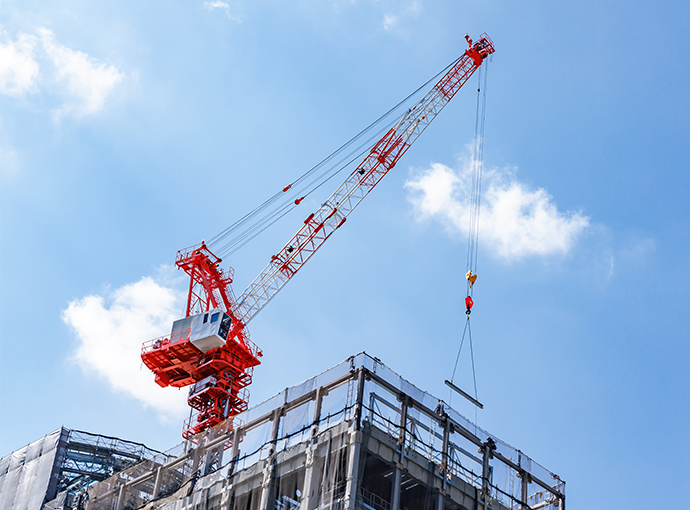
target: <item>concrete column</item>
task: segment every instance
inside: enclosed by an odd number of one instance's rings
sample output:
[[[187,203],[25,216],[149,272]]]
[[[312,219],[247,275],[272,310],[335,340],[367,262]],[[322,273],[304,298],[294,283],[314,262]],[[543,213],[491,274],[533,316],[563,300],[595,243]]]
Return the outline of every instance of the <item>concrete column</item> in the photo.
[[[273,459],[269,458],[266,462],[266,466],[264,470],[263,476],[261,497],[260,506],[259,505],[260,510],[269,510],[271,501],[274,497],[273,476]]]
[[[302,493],[301,510],[310,510],[315,504],[320,476],[317,472],[319,471],[317,463],[318,433],[322,402],[326,392],[321,386],[316,391],[313,418],[313,423],[311,431],[311,439],[306,454],[305,477],[305,481]]]
[[[400,505],[401,487],[401,482],[403,465],[405,442],[406,436],[407,414],[409,403],[409,397],[406,395],[401,393],[398,398],[401,403],[398,443],[397,442],[398,452],[398,458],[396,464],[394,473],[391,500],[391,510],[399,510]]]
[[[402,471],[401,467],[398,463],[395,468],[394,473],[392,484],[391,506],[391,510],[399,510],[400,506],[401,486]]]
[[[221,493],[220,507],[219,510],[231,510],[231,497],[233,492],[229,483],[223,489]]]
[[[437,493],[436,506],[436,510],[444,510],[445,500],[445,496],[443,493],[439,493],[438,495]]]
[[[441,454],[441,463],[439,471],[441,478],[441,484],[436,501],[436,510],[443,510],[445,505],[445,501],[447,481],[447,475],[449,471],[449,450],[451,427],[450,423],[445,412],[441,411],[441,415],[444,419],[441,423],[443,427],[443,438]]]
[[[484,503],[484,507],[486,508],[490,493],[490,466],[489,462],[493,456],[493,452],[496,448],[496,445],[492,438],[487,438],[487,441],[480,446],[479,451],[483,456],[482,461],[482,488],[481,497]]]
[[[349,444],[348,473],[346,481],[346,487],[344,505],[344,510],[354,510],[357,496],[357,485],[359,477],[360,458],[362,442],[362,433],[359,429],[350,433]]]
[[[271,438],[271,445],[268,458],[266,461],[266,466],[264,470],[264,476],[263,480],[260,506],[260,510],[272,510],[275,497],[274,477],[275,461],[275,448],[278,437],[280,420],[283,413],[284,408],[279,408],[274,411],[272,420],[273,424]]]
[[[323,468],[321,460],[317,456],[317,444],[309,447],[307,454],[307,462],[305,472],[305,479],[304,486],[302,491],[301,510],[313,510],[317,504],[318,494]]]
[[[346,488],[344,500],[344,510],[354,510],[357,496],[357,485],[359,477],[359,471],[362,437],[361,426],[362,406],[366,369],[361,366],[357,371],[357,376],[358,384],[354,418],[354,431],[350,433],[349,444],[348,475],[346,481]]]

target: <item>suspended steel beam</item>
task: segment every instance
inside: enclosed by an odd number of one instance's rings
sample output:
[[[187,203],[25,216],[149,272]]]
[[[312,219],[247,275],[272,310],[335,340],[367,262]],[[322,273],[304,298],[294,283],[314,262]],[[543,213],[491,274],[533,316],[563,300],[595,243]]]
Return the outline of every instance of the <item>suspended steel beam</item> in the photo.
[[[445,379],[445,384],[472,403],[473,404],[483,410],[483,404],[449,381]]]

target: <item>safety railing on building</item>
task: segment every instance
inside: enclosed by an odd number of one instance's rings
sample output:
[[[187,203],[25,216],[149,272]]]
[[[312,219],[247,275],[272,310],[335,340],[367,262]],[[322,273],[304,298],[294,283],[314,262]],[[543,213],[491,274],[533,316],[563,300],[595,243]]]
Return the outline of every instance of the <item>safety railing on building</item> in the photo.
[[[541,508],[552,510],[565,508],[564,482],[518,450],[478,427],[438,399],[419,389],[367,354],[361,353],[302,383],[289,388],[237,416],[234,422],[225,422],[169,451],[91,487],[87,509],[125,510],[143,507],[147,502],[189,489],[202,477],[212,475],[226,484],[258,463],[313,439],[316,433],[321,434],[340,425],[347,427],[368,425],[400,440],[400,456],[415,452],[437,467],[435,474],[445,485],[457,479],[480,490],[483,498],[499,502],[508,509]],[[320,508],[343,508],[346,503],[345,483],[340,472],[347,460],[342,451],[329,469],[332,480],[320,490]],[[363,506],[379,510],[391,510],[392,501],[359,487],[352,494]],[[295,510],[303,497],[297,480],[289,491],[275,495],[275,510]]]

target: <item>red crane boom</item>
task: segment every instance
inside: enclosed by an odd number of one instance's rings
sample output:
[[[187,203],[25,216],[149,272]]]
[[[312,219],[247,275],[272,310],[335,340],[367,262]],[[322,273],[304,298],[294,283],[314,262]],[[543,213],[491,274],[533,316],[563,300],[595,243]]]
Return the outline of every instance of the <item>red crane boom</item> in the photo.
[[[297,272],[325,241],[346,221],[347,217],[393,167],[412,144],[494,50],[493,42],[484,33],[476,43],[466,36],[469,47],[432,89],[379,140],[366,157],[318,210],[307,217],[303,226],[276,255],[236,301],[232,291],[232,270],[225,272],[220,266],[221,260],[212,253],[204,243],[178,252],[175,264],[191,276],[185,318],[174,322],[171,334],[145,343],[142,347],[142,361],[155,375],[155,382],[162,386],[180,387],[192,385],[187,403],[198,412],[185,425],[183,436],[187,439],[247,409],[248,386],[251,382],[253,367],[259,364],[262,353],[249,339],[246,325]]]

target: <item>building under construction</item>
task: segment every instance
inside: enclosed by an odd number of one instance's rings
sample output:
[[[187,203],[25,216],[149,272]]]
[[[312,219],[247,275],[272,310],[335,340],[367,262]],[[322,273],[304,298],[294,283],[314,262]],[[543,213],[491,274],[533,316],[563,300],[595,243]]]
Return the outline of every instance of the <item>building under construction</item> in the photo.
[[[75,508],[111,510],[157,509],[179,510],[390,510],[565,509],[565,482],[506,442],[481,429],[441,401],[411,384],[374,358],[363,352],[296,386],[290,388],[168,451],[151,457],[88,487],[87,493],[71,506],[53,501],[42,508]]]
[[[250,341],[246,326],[341,226],[353,210],[397,163],[417,138],[494,51],[493,43],[485,33],[476,42],[466,35],[468,47],[414,106],[405,109],[401,117],[383,128],[381,140],[349,142],[277,194],[210,241],[179,251],[175,263],[190,276],[185,316],[173,323],[171,333],[144,343],[140,356],[159,387],[190,387],[188,402],[194,412],[183,429],[184,442],[165,453],[139,455],[127,463],[98,465],[91,478],[68,478],[59,492],[60,473],[67,473],[60,456],[60,438],[46,436],[40,446],[28,445],[26,456],[13,454],[0,461],[0,510],[132,510],[136,509],[197,510],[443,510],[564,509],[565,483],[521,452],[476,426],[438,399],[414,386],[364,352],[249,409],[247,388],[263,352]],[[295,235],[281,248],[237,300],[232,289],[233,273],[220,267],[223,258],[292,208],[358,158],[342,157],[350,149],[357,153],[363,146],[366,156],[323,204],[306,218]],[[485,96],[478,97],[471,215],[478,219]],[[476,272],[477,221],[472,221],[468,254],[466,311],[469,323]],[[43,455],[44,445],[53,457],[27,466],[26,459]],[[29,489],[38,471],[42,473],[41,495]],[[311,173],[327,161],[330,169],[312,180]],[[119,451],[117,445],[102,454]]]
[[[75,509],[84,506],[87,489],[94,484],[110,477],[114,474],[135,466],[161,453],[142,444],[111,437],[62,427],[0,459],[0,509],[5,510]]]

